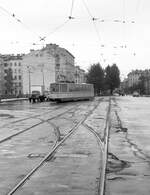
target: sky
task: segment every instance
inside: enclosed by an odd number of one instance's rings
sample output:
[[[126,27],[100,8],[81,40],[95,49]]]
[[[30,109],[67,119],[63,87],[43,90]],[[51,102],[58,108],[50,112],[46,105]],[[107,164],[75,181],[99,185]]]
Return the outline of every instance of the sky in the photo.
[[[29,53],[30,49],[41,49],[46,44],[51,43],[55,43],[71,52],[75,57],[75,65],[78,65],[87,71],[91,64],[99,62],[103,68],[114,63],[116,63],[120,70],[122,80],[131,71],[135,69],[149,69],[150,59],[149,61],[150,51],[150,0],[70,0],[0,0],[0,54],[6,54]],[[40,41],[41,37],[46,39]]]

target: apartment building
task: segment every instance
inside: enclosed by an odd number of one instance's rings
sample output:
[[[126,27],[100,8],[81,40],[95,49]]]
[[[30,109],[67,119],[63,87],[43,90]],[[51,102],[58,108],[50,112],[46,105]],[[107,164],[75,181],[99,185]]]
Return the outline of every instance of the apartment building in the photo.
[[[127,78],[122,82],[122,86],[120,86],[124,89],[128,89],[132,87],[135,87],[137,84],[137,88],[140,81],[141,83],[139,87],[139,91],[143,91],[140,93],[149,94],[150,94],[150,69],[146,69],[144,70],[134,70],[129,73]]]
[[[138,84],[139,82],[139,78],[140,78],[142,74],[142,70],[132,70],[128,75],[128,79],[127,77],[128,81],[128,87],[133,87],[133,86]]]
[[[35,85],[41,85],[45,90],[49,90],[50,83],[57,82],[74,82],[81,83],[85,82],[85,71],[78,66],[74,67],[74,56],[66,49],[62,48],[55,44],[48,44],[41,49],[37,50],[30,50],[29,54],[7,55],[0,55],[0,73],[1,77],[0,84],[0,89],[1,93],[5,96],[10,95],[18,96],[22,95],[27,95],[31,93],[31,87]]]
[[[18,96],[22,95],[22,66],[21,61],[22,63],[22,56],[24,56],[19,54],[17,55],[1,55],[1,57],[3,60],[3,70],[4,80],[3,93],[4,97],[6,95],[11,95]],[[9,86],[11,87],[11,89],[8,87]],[[10,86],[11,84],[12,82],[12,86]],[[9,74],[9,76],[7,75]],[[9,78],[7,77],[11,77]],[[9,79],[9,81],[7,80]],[[7,83],[9,82],[9,84]]]
[[[75,82],[78,83],[85,83],[86,82],[85,71],[78,66],[75,66]]]
[[[23,64],[22,68],[23,76],[22,80],[23,84],[23,93],[28,95],[31,91],[31,86],[33,85],[37,85],[44,86],[44,90],[49,90],[50,83],[57,82],[75,82],[74,69],[74,57],[70,52],[63,48],[62,48],[55,44],[47,44],[45,47],[40,50],[30,50],[30,53],[23,56],[22,64]]]
[[[142,80],[143,78],[144,88],[145,94],[148,94],[149,96],[150,92],[150,69],[147,69],[143,71],[142,76],[143,77]]]
[[[2,95],[3,95],[5,90],[4,81],[4,62],[2,57],[0,55],[0,97],[2,97]]]

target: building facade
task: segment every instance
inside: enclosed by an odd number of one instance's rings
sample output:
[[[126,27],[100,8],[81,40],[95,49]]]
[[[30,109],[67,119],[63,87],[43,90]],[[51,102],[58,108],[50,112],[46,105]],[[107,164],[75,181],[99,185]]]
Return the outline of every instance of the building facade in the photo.
[[[74,69],[74,57],[70,52],[63,48],[62,48],[55,44],[47,44],[43,49],[39,50],[30,50],[30,53],[24,56],[22,61],[23,67],[22,71],[23,73],[23,94],[27,94],[31,93],[31,86],[33,85],[37,85],[44,86],[44,90],[49,90],[50,83],[57,82],[75,82]]]
[[[86,83],[85,71],[78,66],[75,66],[75,82],[78,83]]]
[[[0,57],[0,97],[2,97],[2,95],[3,95],[5,90],[4,77],[4,62],[2,57]]]
[[[143,81],[144,85],[144,90],[145,94],[149,95],[150,93],[150,69],[147,69],[143,71],[142,76]]]
[[[130,92],[131,90],[129,89],[133,88],[133,90],[138,90],[140,93],[149,95],[150,93],[150,70],[146,69],[147,70],[134,70],[129,73],[127,78],[122,82],[122,87],[125,91],[126,90]],[[137,85],[140,84],[139,86]]]
[[[23,94],[22,87],[22,55],[18,54],[19,55],[1,55],[1,57],[3,61],[2,69],[3,75],[3,90],[1,94],[4,96],[10,95],[19,96]]]
[[[55,44],[48,44],[41,49],[37,50],[30,50],[29,54],[17,55],[0,55],[0,89],[1,95],[6,96],[10,95],[15,96],[27,95],[31,94],[31,88],[36,85],[41,86],[45,91],[49,91],[50,83],[56,82],[85,83],[85,71],[78,66],[74,66],[74,56],[66,49],[62,48]]]
[[[128,75],[128,79],[127,77],[128,81],[128,87],[133,87],[133,86],[138,84],[139,82],[139,78],[140,78],[142,74],[142,70],[132,70]]]

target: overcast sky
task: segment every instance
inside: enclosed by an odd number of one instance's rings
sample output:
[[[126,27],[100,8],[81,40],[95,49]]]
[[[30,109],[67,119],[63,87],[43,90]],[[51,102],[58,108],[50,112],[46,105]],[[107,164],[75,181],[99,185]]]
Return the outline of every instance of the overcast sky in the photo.
[[[4,54],[9,53],[28,53],[31,48],[35,49],[42,48],[43,44],[50,43],[55,43],[62,47],[63,47],[70,51],[75,57],[76,66],[77,65],[86,70],[87,70],[91,63],[101,62],[102,67],[106,67],[106,65],[116,63],[121,71],[121,76],[124,77],[127,73],[133,69],[143,69],[150,68],[150,0],[70,0],[0,0],[0,53]],[[40,41],[40,37],[46,37],[44,41]],[[75,18],[68,20],[69,15]],[[92,17],[96,18],[93,22]],[[36,46],[32,44],[36,42]]]

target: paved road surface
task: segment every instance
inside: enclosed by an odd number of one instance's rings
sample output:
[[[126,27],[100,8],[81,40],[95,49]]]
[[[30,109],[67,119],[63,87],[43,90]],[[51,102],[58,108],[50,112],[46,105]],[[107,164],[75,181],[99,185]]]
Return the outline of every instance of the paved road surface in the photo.
[[[150,97],[137,97],[125,96],[123,97],[116,97],[112,104],[112,115],[111,113],[112,121],[112,125],[110,138],[109,153],[109,162],[107,178],[107,194],[116,195],[150,195]]]

